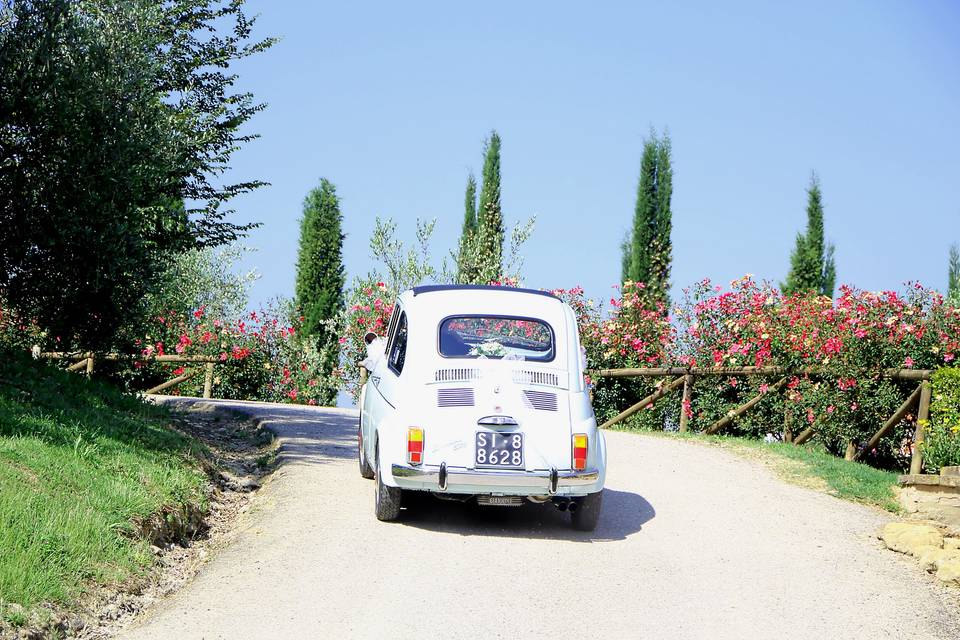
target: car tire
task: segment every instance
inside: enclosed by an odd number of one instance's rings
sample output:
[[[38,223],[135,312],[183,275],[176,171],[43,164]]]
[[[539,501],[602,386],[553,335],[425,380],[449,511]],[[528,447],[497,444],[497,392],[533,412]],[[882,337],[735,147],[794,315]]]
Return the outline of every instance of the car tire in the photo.
[[[358,459],[360,474],[364,479],[373,479],[375,475],[374,472],[364,454],[364,451],[362,435],[362,426],[358,428]]]
[[[601,491],[577,499],[577,508],[571,515],[573,527],[577,530],[590,532],[595,530],[597,526],[602,506],[603,492]]]
[[[381,521],[393,521],[399,518],[400,513],[402,490],[398,487],[392,487],[384,484],[382,479],[380,467],[378,446],[375,450],[377,459],[375,473],[375,511],[377,519]]]

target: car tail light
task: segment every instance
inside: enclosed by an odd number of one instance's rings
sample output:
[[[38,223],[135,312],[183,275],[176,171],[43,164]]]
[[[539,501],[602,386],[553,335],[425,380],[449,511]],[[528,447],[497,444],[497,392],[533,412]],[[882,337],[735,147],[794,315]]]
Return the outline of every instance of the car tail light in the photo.
[[[418,465],[422,463],[423,449],[423,429],[410,427],[408,431],[407,446],[407,459],[409,464]]]
[[[573,434],[573,468],[576,470],[584,470],[586,466],[586,462],[588,450],[588,438],[586,434]]]

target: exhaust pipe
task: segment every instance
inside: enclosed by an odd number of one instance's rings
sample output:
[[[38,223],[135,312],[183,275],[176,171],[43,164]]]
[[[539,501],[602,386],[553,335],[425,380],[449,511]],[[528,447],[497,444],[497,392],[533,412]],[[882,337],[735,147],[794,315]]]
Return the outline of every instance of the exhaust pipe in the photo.
[[[568,510],[572,513],[574,513],[578,508],[578,503],[574,501],[571,500],[568,506]]]
[[[568,504],[566,501],[560,501],[562,502],[558,502],[556,506],[557,506],[558,510],[562,512],[567,510]]]

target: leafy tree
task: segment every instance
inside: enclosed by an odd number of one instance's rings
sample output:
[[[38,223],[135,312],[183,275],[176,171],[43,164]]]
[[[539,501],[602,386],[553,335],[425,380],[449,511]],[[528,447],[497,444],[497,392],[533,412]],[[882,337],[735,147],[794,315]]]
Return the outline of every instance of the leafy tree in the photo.
[[[957,244],[953,244],[950,248],[949,256],[948,277],[948,298],[950,302],[956,305],[960,305],[960,248]]]
[[[342,259],[342,245],[345,236],[342,232],[342,217],[334,185],[323,178],[319,187],[311,190],[304,201],[296,275],[296,304],[303,314],[302,335],[324,356],[323,371],[327,378],[336,366],[339,353],[337,347],[337,331],[333,323],[343,307],[345,277]],[[331,390],[324,403],[331,404],[336,398]]]
[[[103,348],[116,345],[118,331],[139,323],[146,310],[145,299],[175,255],[192,247],[222,245],[244,234],[251,226],[228,223],[225,202],[262,184],[259,180],[225,185],[220,179],[234,150],[255,136],[238,132],[263,105],[254,103],[251,94],[231,91],[236,78],[229,70],[231,63],[269,47],[273,40],[251,41],[252,19],[245,17],[242,0],[80,0],[25,0],[0,4],[0,294],[23,315],[35,319],[61,347]]]
[[[824,216],[819,178],[813,173],[808,189],[807,220],[806,232],[797,235],[795,248],[791,256],[791,268],[786,280],[782,285],[783,291],[788,294],[803,291],[813,291],[832,298],[836,279],[834,253],[834,246],[824,242]]]
[[[478,226],[475,253],[477,265],[476,283],[487,283],[498,279],[502,276],[503,267],[504,224],[501,206],[501,179],[500,162],[501,140],[496,131],[492,131],[486,145],[478,213]]]
[[[252,250],[238,245],[231,246],[195,248],[177,254],[160,275],[154,289],[147,295],[147,307],[151,318],[173,314],[183,317],[194,311],[203,308],[208,317],[217,318],[227,322],[239,320],[245,314],[249,301],[250,288],[260,275],[254,270],[241,273],[238,269],[243,255]]]
[[[671,202],[672,198],[672,155],[670,138],[665,134],[659,137],[653,132],[644,143],[632,231],[629,241],[625,240],[621,245],[623,280],[644,283],[643,301],[648,308],[666,307],[669,301],[670,275],[672,259],[672,244],[671,240],[672,222]]]
[[[460,283],[473,283],[477,278],[476,250],[475,246],[478,229],[476,195],[476,181],[472,173],[468,177],[465,195],[465,208],[464,221],[456,255],[456,263],[457,269],[456,280]]]

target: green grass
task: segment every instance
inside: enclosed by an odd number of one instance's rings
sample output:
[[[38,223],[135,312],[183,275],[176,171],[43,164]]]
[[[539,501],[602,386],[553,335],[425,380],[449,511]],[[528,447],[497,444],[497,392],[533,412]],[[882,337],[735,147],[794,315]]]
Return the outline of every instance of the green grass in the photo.
[[[726,436],[712,436],[643,430],[643,434],[676,439],[688,440],[724,448],[743,456],[761,461],[769,466],[782,478],[792,483],[822,491],[850,501],[871,505],[896,514],[900,511],[895,492],[898,474],[877,469],[861,463],[847,461],[813,445],[796,446],[784,443],[767,443],[755,439]],[[627,431],[642,432],[635,429],[623,429]]]
[[[16,603],[29,610],[42,602],[70,605],[91,585],[122,582],[153,564],[148,542],[132,537],[131,519],[157,512],[163,505],[204,502],[205,477],[200,468],[197,444],[166,428],[165,411],[78,374],[69,374],[16,354],[0,353],[0,603]]]

